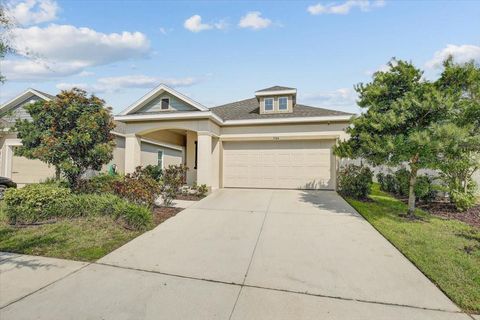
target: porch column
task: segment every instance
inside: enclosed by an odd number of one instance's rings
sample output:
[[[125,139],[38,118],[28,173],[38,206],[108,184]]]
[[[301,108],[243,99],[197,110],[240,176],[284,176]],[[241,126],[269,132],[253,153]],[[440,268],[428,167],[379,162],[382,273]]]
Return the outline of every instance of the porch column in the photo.
[[[140,138],[134,134],[127,134],[125,140],[125,173],[130,173],[134,172],[136,167],[141,165],[141,142]]]
[[[198,136],[197,140],[198,146],[197,169],[197,184],[204,184],[211,188],[212,182],[212,138],[209,132],[198,132]]]

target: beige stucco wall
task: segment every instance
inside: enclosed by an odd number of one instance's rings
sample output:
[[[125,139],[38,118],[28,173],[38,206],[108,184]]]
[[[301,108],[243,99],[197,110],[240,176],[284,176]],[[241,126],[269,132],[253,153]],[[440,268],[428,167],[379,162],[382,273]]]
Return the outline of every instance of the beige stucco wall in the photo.
[[[323,138],[334,138],[345,139],[349,136],[345,133],[345,129],[349,126],[348,122],[337,122],[327,123],[283,124],[253,125],[241,126],[226,126],[221,128],[221,138],[225,140],[232,139],[238,139],[261,138],[270,139],[274,137],[277,137],[281,139],[306,139],[310,138],[314,139]]]
[[[141,163],[142,167],[149,165],[158,165],[158,151],[161,150],[163,151],[163,163],[164,169],[170,165],[178,165],[182,164],[182,151],[167,148],[156,145],[150,144],[142,141],[141,146]]]
[[[160,130],[162,131],[157,131],[148,133],[142,136],[143,137],[148,139],[155,140],[170,144],[182,146],[185,145],[186,141],[185,136],[181,134],[178,133],[165,130]]]
[[[131,122],[126,125],[125,130],[125,134],[135,134],[139,135],[144,136],[149,134],[160,130],[177,129],[189,131],[200,132],[208,132],[216,135],[220,135],[220,128],[217,124],[212,121],[208,119],[201,119],[199,120],[183,120],[161,121],[145,121]]]
[[[115,164],[117,165],[117,172],[120,173],[124,173],[125,171],[125,138],[120,136],[115,136],[115,141],[116,145],[113,151],[113,159],[107,164],[102,167],[102,171],[108,171],[110,165]]]

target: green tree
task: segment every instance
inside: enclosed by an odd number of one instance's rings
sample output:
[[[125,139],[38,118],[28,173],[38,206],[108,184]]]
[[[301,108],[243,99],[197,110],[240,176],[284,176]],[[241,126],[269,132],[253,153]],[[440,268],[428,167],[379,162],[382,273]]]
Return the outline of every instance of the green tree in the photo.
[[[366,84],[362,83],[358,84],[355,89],[359,95],[358,104],[363,110],[361,114],[352,120],[351,126],[346,130],[351,139],[339,143],[335,148],[335,153],[341,157],[352,158],[362,158],[374,165],[383,165],[396,166],[407,163],[410,171],[409,184],[408,215],[413,217],[415,208],[415,194],[414,190],[418,171],[423,168],[433,167],[436,159],[435,147],[432,143],[432,125],[441,122],[449,115],[449,104],[432,83],[423,79],[423,72],[408,62],[392,59],[388,64],[389,70],[376,72],[371,82]]]
[[[31,116],[33,120],[17,120],[14,128],[22,142],[22,146],[15,150],[17,154],[33,159],[39,159],[56,167],[58,173],[62,173],[68,180],[71,186],[76,186],[78,179],[87,169],[100,170],[103,164],[108,163],[112,158],[112,152],[115,145],[110,131],[115,128],[110,109],[105,107],[105,102],[94,95],[88,97],[85,91],[75,88],[68,91],[63,91],[50,101],[40,101],[25,107]]]
[[[473,62],[456,65],[451,57],[444,62],[444,69],[440,77],[435,83],[437,87],[453,104],[452,112],[448,122],[437,125],[434,129],[438,152],[438,159],[436,167],[441,173],[453,201],[461,209],[465,209],[475,204],[475,191],[476,187],[472,177],[475,172],[480,169],[480,67]]]

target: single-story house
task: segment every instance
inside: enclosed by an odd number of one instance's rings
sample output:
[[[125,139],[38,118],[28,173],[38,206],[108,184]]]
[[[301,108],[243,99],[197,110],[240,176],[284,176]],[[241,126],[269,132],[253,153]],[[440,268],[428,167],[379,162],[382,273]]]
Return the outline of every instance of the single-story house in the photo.
[[[115,121],[122,123],[122,133],[125,138],[125,150],[124,171],[131,172],[137,165],[142,165],[141,146],[142,139],[146,139],[184,146],[184,161],[189,169],[187,176],[187,183],[205,184],[213,189],[227,187],[265,188],[312,189],[335,189],[338,162],[331,149],[337,140],[346,138],[345,130],[353,114],[303,105],[297,102],[297,90],[293,88],[276,86],[256,91],[251,98],[211,108],[205,106],[165,85],[159,85],[115,117]]]

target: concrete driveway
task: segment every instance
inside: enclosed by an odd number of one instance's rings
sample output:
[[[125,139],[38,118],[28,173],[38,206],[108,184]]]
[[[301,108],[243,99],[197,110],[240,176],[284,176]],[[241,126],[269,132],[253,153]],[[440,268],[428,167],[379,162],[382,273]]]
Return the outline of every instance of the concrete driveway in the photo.
[[[420,272],[333,191],[318,191],[224,189],[216,192],[162,224],[101,259],[0,310],[0,318],[7,319],[55,319],[316,319],[473,319],[463,313]]]

